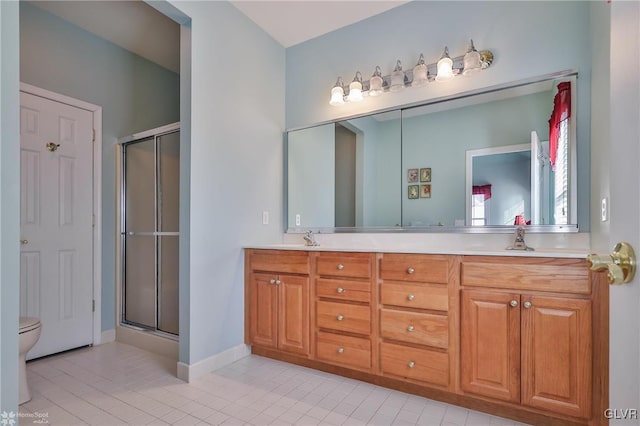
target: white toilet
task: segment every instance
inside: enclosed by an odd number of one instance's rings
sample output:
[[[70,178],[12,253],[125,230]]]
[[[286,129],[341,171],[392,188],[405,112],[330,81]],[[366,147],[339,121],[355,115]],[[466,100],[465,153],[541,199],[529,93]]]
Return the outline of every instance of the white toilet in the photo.
[[[27,381],[26,366],[26,356],[28,352],[36,343],[40,337],[41,329],[41,324],[38,318],[28,317],[20,317],[19,324],[19,367],[19,405],[32,400]]]

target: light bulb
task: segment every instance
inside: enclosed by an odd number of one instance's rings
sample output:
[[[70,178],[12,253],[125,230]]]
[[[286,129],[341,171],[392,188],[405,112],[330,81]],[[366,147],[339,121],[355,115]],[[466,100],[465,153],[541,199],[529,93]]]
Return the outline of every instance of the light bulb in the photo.
[[[404,89],[405,85],[404,79],[405,77],[404,71],[402,69],[402,65],[400,60],[398,60],[395,68],[391,75],[391,84],[389,88],[390,92],[398,92]]]
[[[348,101],[353,102],[359,102],[363,100],[362,87],[362,79],[361,72],[357,71],[353,81],[349,84],[349,93],[347,97]]]
[[[445,49],[442,56],[437,64],[437,70],[436,81],[446,81],[450,80],[454,77],[453,72],[453,62],[449,55],[448,49],[445,45]]]
[[[481,63],[480,54],[475,48],[471,38],[469,48],[463,59],[463,75],[469,75],[474,74],[481,70]]]
[[[336,106],[344,104],[344,94],[343,81],[341,77],[338,77],[335,85],[331,90],[331,96],[329,104],[333,106]]]
[[[413,69],[413,79],[411,85],[413,87],[421,87],[425,86],[428,82],[428,76],[427,67],[424,61],[424,57],[421,52],[417,65]]]
[[[379,66],[377,66],[372,76],[369,81],[369,96],[380,96],[383,92],[383,79],[381,75],[381,70]]]

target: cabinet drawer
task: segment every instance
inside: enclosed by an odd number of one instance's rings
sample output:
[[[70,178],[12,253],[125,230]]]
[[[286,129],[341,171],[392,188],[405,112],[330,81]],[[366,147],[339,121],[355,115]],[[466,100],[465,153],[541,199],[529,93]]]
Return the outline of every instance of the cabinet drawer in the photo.
[[[282,273],[309,274],[309,258],[307,252],[271,250],[257,250],[251,252],[251,269],[254,271],[260,271]]]
[[[384,254],[380,264],[380,275],[382,279],[387,280],[415,281],[448,284],[448,264],[447,257],[443,256],[423,255],[393,254]]]
[[[369,339],[338,335],[322,332],[318,332],[317,339],[317,359],[340,365],[349,366],[365,369],[371,369],[371,344]]]
[[[367,306],[356,305],[344,303],[338,303],[322,301],[317,301],[317,324],[319,328],[323,328],[363,334],[369,335],[371,331],[371,317],[370,308]]]
[[[369,278],[371,274],[372,255],[364,253],[357,253],[347,254],[341,253],[321,252],[316,259],[316,270],[318,275],[323,276],[348,277],[361,278]]]
[[[381,298],[382,304],[387,305],[443,311],[448,311],[448,290],[447,286],[434,285],[389,283],[385,282],[381,285]]]
[[[382,337],[412,343],[425,345],[447,349],[449,337],[448,332],[449,325],[447,316],[382,309],[381,312],[381,331]]]
[[[318,297],[329,298],[341,300],[369,303],[371,298],[371,284],[367,281],[359,281],[335,279],[318,279],[316,285],[316,293]]]
[[[501,258],[473,256],[475,257],[464,257],[461,266],[461,286],[475,286],[499,288],[518,290],[534,290],[571,293],[589,294],[591,290],[589,278],[589,269],[585,259],[529,258]]]
[[[449,385],[449,356],[446,352],[441,352],[425,349],[418,349],[411,347],[387,343],[381,343],[381,368],[383,373],[402,377],[414,380],[445,386]]]

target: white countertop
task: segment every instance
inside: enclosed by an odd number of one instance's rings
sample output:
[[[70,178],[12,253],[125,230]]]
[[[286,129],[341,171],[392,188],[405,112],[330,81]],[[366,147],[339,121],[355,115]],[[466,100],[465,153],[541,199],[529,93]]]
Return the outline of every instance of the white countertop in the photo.
[[[417,248],[413,247],[409,248],[391,247],[382,248],[378,247],[369,248],[363,247],[345,247],[315,246],[309,246],[293,244],[258,244],[254,245],[248,245],[243,248],[250,249],[287,250],[310,251],[370,252],[399,253],[427,254],[466,255],[489,256],[504,256],[537,257],[572,258],[586,258],[589,252],[582,250],[551,248],[553,249],[537,249],[533,251],[510,250],[470,249],[455,249]]]
[[[525,240],[528,246],[534,247],[534,251],[507,250],[513,243],[514,237],[510,234],[479,234],[449,233],[425,234],[357,233],[313,234],[320,246],[305,246],[302,234],[282,234],[282,241],[245,244],[244,248],[282,250],[325,251],[398,253],[466,255],[538,257],[573,258],[586,258],[590,251],[590,235],[586,233],[553,233],[549,234],[537,233],[527,234]]]

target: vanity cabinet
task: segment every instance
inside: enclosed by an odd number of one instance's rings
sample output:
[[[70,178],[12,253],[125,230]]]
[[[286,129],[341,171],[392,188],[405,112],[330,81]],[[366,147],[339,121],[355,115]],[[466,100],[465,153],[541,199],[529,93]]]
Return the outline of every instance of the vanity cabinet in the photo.
[[[248,331],[248,342],[254,345],[272,348],[295,354],[309,355],[309,263],[308,254],[303,252],[271,253],[266,251],[250,254],[248,260],[248,309],[247,315]]]
[[[254,353],[327,371],[534,424],[567,424],[602,425],[608,423],[601,413],[608,407],[608,286],[605,275],[589,272],[586,259],[513,256],[459,256],[453,255],[311,251],[246,250],[246,341]]]
[[[569,416],[584,418],[591,417],[593,354],[592,299],[584,293],[589,292],[588,272],[584,261],[555,261],[559,265],[527,261],[509,259],[513,265],[508,275],[518,273],[528,276],[527,280],[512,281],[511,288],[526,288],[528,291],[498,290],[507,279],[503,276],[477,275],[477,269],[482,269],[482,263],[488,263],[488,270],[492,270],[500,259],[469,259],[469,270],[475,271],[467,278],[464,260],[462,266],[462,286],[487,287],[487,289],[465,288],[461,291],[461,388],[466,393],[475,394]],[[558,280],[553,288],[543,278],[543,269],[561,267],[562,274],[573,276],[573,281]]]
[[[316,276],[315,284],[316,332],[316,358],[335,365],[369,371],[373,369],[372,348],[372,335],[375,321],[374,312],[371,307],[374,270],[374,255],[369,253],[351,253],[319,252],[314,256]]]
[[[449,341],[450,337],[449,300],[450,263],[455,258],[438,255],[383,254],[380,263],[381,294],[379,315],[380,321],[380,362],[382,375],[395,376],[435,386],[448,388],[450,384],[450,364]]]

